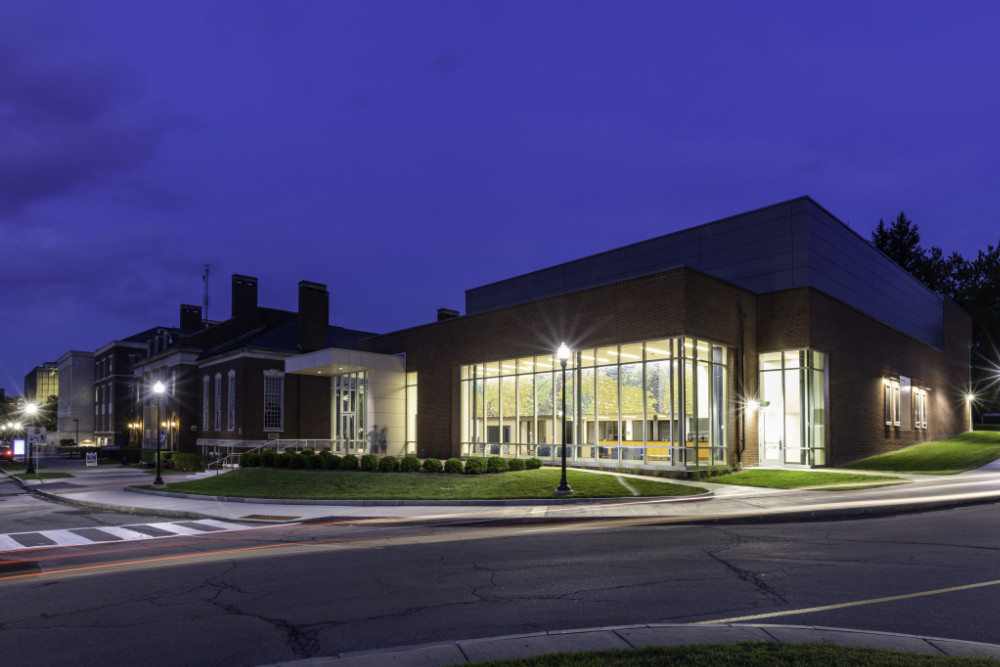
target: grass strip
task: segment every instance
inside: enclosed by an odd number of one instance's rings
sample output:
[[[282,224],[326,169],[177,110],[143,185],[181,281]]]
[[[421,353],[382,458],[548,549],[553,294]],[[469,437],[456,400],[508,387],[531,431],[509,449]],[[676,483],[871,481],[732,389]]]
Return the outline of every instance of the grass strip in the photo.
[[[816,643],[788,644],[761,641],[730,644],[700,644],[633,649],[548,654],[535,657],[473,663],[481,667],[711,667],[732,665],[755,667],[854,667],[861,664],[870,667],[995,667],[996,661],[984,658],[910,653],[891,650]]]
[[[173,492],[234,497],[308,499],[448,500],[507,499],[536,499],[551,498],[560,480],[560,470],[544,469],[485,475],[288,470],[249,468],[197,480],[166,484],[165,490]],[[624,490],[616,475],[569,470],[567,480],[574,492],[573,498],[608,498],[625,496]],[[705,489],[649,479],[629,478],[628,483],[641,496],[684,496],[705,493]]]
[[[799,488],[838,485],[882,485],[899,483],[907,481],[895,477],[802,470],[778,470],[752,469],[709,479],[713,483],[737,485],[764,488],[793,489]]]
[[[978,468],[1000,458],[1000,431],[970,431],[951,438],[915,445],[891,452],[853,462],[839,467],[847,469],[895,472],[914,474],[955,474]]]
[[[75,477],[72,474],[63,472],[41,472],[37,473],[20,473],[15,476],[25,480],[36,479],[44,479],[67,478]]]

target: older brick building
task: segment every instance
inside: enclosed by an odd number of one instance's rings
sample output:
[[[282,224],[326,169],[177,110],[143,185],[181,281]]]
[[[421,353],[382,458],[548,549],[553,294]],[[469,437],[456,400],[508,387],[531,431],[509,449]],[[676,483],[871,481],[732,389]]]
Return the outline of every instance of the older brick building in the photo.
[[[684,469],[720,465],[824,466],[960,432],[969,428],[968,383],[971,319],[958,306],[929,290],[807,196],[470,290],[466,294],[466,315],[443,314],[437,322],[364,340],[355,357],[333,348],[286,360],[288,373],[332,376],[331,437],[336,448],[349,434],[355,448],[363,449],[356,422],[341,430],[338,411],[348,395],[337,388],[363,389],[362,406],[351,413],[363,431],[378,415],[401,450],[434,457],[482,455],[558,457],[563,443],[574,465]],[[571,348],[564,369],[555,352],[563,341]]]

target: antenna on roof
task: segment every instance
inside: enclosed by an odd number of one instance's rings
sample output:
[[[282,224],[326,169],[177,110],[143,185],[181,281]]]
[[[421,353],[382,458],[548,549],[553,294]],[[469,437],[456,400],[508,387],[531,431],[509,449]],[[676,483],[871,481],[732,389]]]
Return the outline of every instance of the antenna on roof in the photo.
[[[208,315],[210,299],[209,294],[209,286],[210,264],[203,264],[203,274],[202,278],[204,283],[203,308],[203,321],[208,322]]]

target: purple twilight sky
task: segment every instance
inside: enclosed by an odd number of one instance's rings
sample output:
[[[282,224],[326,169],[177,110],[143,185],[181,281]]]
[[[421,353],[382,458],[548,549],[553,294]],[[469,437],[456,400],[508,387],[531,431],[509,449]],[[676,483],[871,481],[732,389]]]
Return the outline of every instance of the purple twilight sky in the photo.
[[[325,282],[331,291],[331,324],[386,332],[432,321],[439,306],[464,310],[464,289],[806,194],[867,238],[879,219],[892,220],[902,208],[919,227],[925,244],[972,256],[1000,239],[996,198],[1000,159],[1000,58],[996,45],[1000,3],[992,1],[720,2],[533,0],[516,1],[244,0],[4,0],[0,5],[0,387],[20,395],[25,372],[72,349],[90,350],[153,326],[177,326],[179,303],[202,304],[202,265],[211,264],[211,320],[228,318],[231,273],[258,276],[260,305],[295,310],[298,280]]]

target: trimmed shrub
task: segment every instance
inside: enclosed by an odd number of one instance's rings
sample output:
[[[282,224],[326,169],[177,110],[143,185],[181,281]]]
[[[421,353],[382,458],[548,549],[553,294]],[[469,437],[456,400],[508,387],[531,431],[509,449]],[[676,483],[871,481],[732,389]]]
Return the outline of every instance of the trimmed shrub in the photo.
[[[239,462],[239,467],[250,467],[249,462],[250,452],[244,452],[240,455]]]
[[[247,455],[247,467],[259,467],[261,464],[261,454],[256,452],[252,452]],[[243,465],[241,460],[241,466]]]
[[[342,457],[338,455],[331,455],[329,458],[329,469],[333,470],[340,469],[343,465],[342,461]]]
[[[290,468],[292,458],[296,455],[290,451],[286,451],[277,455],[276,460],[276,468]]]
[[[373,471],[377,470],[378,464],[378,457],[373,454],[364,454],[360,460],[360,469],[364,471]]]
[[[542,461],[536,457],[532,457],[525,461],[525,465],[526,469],[530,470],[539,469],[542,465]]]
[[[326,450],[322,450],[317,456],[317,459],[320,465],[320,468],[327,470],[332,468],[332,461],[333,457],[332,453]],[[338,459],[338,465],[339,463],[339,457]]]
[[[399,470],[403,472],[419,472],[421,465],[420,460],[414,456],[406,456],[400,461]]]
[[[277,454],[273,448],[266,448],[261,453],[261,467],[275,467]]]
[[[381,472],[397,472],[400,468],[399,460],[393,456],[385,456],[378,460],[378,470]]]
[[[320,469],[322,465],[321,457],[311,450],[303,450],[302,455],[305,465],[302,467],[313,469]]]
[[[492,456],[486,460],[486,468],[488,473],[501,473],[509,470],[508,462],[504,458],[497,456]]]
[[[295,452],[289,452],[290,458],[289,457],[288,467],[292,469],[300,469],[306,467],[307,463],[306,457],[302,455]]]
[[[473,457],[465,461],[464,472],[467,474],[472,474],[476,475],[485,473],[487,469],[486,461],[482,458],[478,457]]]
[[[349,454],[344,456],[341,460],[340,469],[345,470],[357,470],[359,467],[359,462],[357,456]]]
[[[444,464],[444,472],[454,474],[463,472],[463,464],[461,460],[457,458],[449,458]]]
[[[524,460],[518,458],[514,458],[507,461],[509,470],[512,471],[522,471],[526,469],[526,464]]]
[[[429,473],[440,473],[443,469],[443,464],[439,459],[433,458],[427,458],[422,464],[423,471]]]
[[[199,471],[204,469],[205,459],[201,454],[174,452],[171,458],[173,468],[182,471]]]

